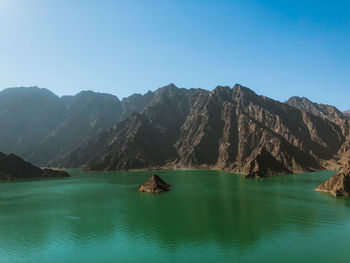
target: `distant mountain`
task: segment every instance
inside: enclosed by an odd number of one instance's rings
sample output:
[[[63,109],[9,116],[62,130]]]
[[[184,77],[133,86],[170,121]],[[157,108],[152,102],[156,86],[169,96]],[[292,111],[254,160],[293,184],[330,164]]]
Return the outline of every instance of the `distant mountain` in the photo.
[[[0,94],[0,151],[7,153],[13,152],[18,154],[22,154],[30,148],[37,145],[56,127],[61,123],[65,116],[66,107],[63,101],[57,96],[47,89],[40,89],[37,87],[33,87],[25,88],[22,87],[18,88],[11,88],[3,90]]]
[[[336,159],[339,161],[334,162],[334,160],[328,164],[330,169],[335,170],[340,169],[339,163],[344,164],[349,159],[350,155],[350,140],[349,121],[350,123],[349,115],[347,115],[347,112],[341,112],[334,106],[315,103],[305,98],[296,97],[292,97],[284,103],[286,103],[298,109],[303,110],[326,119],[333,122],[337,124],[338,128],[342,131],[342,135],[345,139],[345,141],[338,152]]]
[[[59,160],[77,147],[83,144],[106,129],[110,128],[120,121],[122,116],[122,106],[120,100],[116,97],[109,94],[97,93],[90,91],[84,91],[74,96],[66,96],[61,99],[65,105],[65,112],[64,117],[61,121],[39,144],[25,152],[24,157],[28,160],[36,164],[44,166],[55,166],[59,164]]]
[[[322,117],[327,118],[332,121],[336,121],[344,118],[344,114],[335,107],[334,106],[315,103],[311,101],[304,97],[299,97],[295,96],[288,99],[285,103],[291,106],[314,114],[315,115]]]
[[[318,170],[327,168],[327,162],[338,158],[338,154],[346,140],[347,131],[327,119],[256,94],[247,88],[237,85],[232,89],[228,87],[218,87],[213,91],[179,89],[172,85],[156,91],[149,106],[142,113],[132,115],[113,128],[106,131],[71,153],[61,164],[74,167],[83,165],[88,170],[112,170],[135,169],[155,167],[176,168],[208,168],[223,169],[248,175],[252,177],[260,177],[270,174]],[[349,129],[349,124],[345,123],[346,128]]]
[[[249,89],[237,84],[233,88],[219,86],[212,91],[197,89],[178,89],[173,83],[155,91],[144,94],[135,94],[122,100],[112,95],[85,91],[73,96],[58,97],[47,90],[35,88],[20,88],[10,89],[0,92],[0,126],[4,132],[0,138],[0,150],[20,154],[35,164],[43,166],[68,167],[82,167],[87,170],[119,170],[153,168],[205,168],[222,169],[255,177],[261,177],[271,174],[279,174],[328,169],[337,169],[350,151],[350,120],[334,107],[311,102],[305,98],[294,97],[283,103],[258,95]]]
[[[348,111],[343,112],[344,115],[348,117],[350,117],[350,110],[346,110]]]
[[[46,166],[55,165],[58,160],[74,149],[106,129],[111,128],[122,119],[122,106],[120,100],[113,95],[97,93],[90,91],[85,91],[73,96],[65,96],[60,98],[47,89],[40,89],[36,87],[22,88],[10,88],[0,92],[0,127],[2,131],[0,134],[0,150],[6,153],[15,153],[22,156],[37,165]]]

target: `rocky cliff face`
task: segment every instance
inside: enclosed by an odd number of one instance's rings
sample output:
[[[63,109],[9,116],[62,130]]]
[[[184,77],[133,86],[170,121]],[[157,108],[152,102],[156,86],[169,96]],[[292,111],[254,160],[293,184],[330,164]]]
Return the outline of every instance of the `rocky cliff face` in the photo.
[[[39,144],[25,152],[23,156],[28,160],[38,165],[45,166],[60,166],[60,160],[76,148],[86,143],[103,131],[112,127],[121,120],[122,114],[122,105],[118,98],[112,95],[100,93],[96,93],[91,91],[85,91],[73,96],[67,96],[62,98],[66,108],[64,117],[60,123],[49,132],[46,136]]]
[[[333,160],[346,141],[346,137],[339,126],[327,118],[323,118],[316,115],[256,94],[252,91],[237,84],[234,88],[224,87],[218,87],[211,92],[202,90],[185,90],[171,86],[157,91],[150,104],[141,114],[133,115],[111,129],[101,134],[87,145],[77,149],[67,158],[66,163],[72,166],[84,165],[87,170],[113,170],[158,167],[179,168],[208,168],[223,169],[244,174],[250,177],[262,177],[266,175],[318,170],[327,168],[327,160]],[[77,156],[76,162],[70,162]]]
[[[3,90],[0,94],[0,150],[6,153],[14,152],[20,154],[22,154],[29,149],[39,144],[64,118],[66,107],[59,97],[48,90],[35,87],[28,88],[12,88]]]
[[[327,192],[335,196],[349,196],[350,194],[350,159],[348,159],[348,160],[342,169],[336,174],[315,189],[317,191],[323,192]]]
[[[93,138],[103,131],[112,127],[122,119],[123,111],[122,105],[118,98],[112,95],[85,91],[73,96],[65,96],[60,98],[48,90],[35,87],[27,88],[11,88],[0,92],[0,127],[2,131],[0,134],[0,150],[6,153],[13,152],[24,157],[27,160],[37,165],[44,166],[55,166],[59,164],[60,160],[71,151]]]
[[[338,153],[334,155],[334,158],[329,158],[326,165],[329,169],[336,170],[340,169],[343,164],[348,160],[350,152],[350,119],[346,116],[346,112],[342,113],[334,106],[319,104],[312,102],[305,98],[295,97],[291,97],[286,103],[296,108],[313,114],[329,120],[337,125],[341,133],[344,138],[344,142],[342,144]]]
[[[179,89],[172,85],[156,90],[153,99],[149,106],[141,114],[135,113],[125,120],[111,129],[104,132],[73,152],[62,161],[63,166],[76,167],[83,165],[85,169],[100,170],[122,170],[164,166],[173,161],[177,158],[177,153],[174,146],[180,134],[180,128],[188,115],[192,106],[194,100],[198,98],[201,94],[207,94],[208,91]]]
[[[288,99],[285,103],[291,106],[314,114],[321,117],[326,118],[332,121],[337,121],[338,119],[342,119],[344,118],[344,114],[335,107],[334,106],[315,103],[311,101],[304,97],[301,98],[296,96]]]
[[[41,169],[32,165],[31,163],[25,161],[21,158],[13,154],[6,155],[6,154],[0,152],[0,180],[11,180],[22,179],[37,178],[60,177],[69,177],[69,174],[63,171],[54,170],[50,169]]]

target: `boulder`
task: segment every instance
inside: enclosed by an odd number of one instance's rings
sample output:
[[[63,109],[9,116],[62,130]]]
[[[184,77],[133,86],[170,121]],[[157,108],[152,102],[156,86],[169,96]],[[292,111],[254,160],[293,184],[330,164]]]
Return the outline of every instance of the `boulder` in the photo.
[[[143,184],[139,186],[139,192],[157,193],[161,193],[169,191],[171,187],[171,185],[163,181],[159,176],[154,174]]]

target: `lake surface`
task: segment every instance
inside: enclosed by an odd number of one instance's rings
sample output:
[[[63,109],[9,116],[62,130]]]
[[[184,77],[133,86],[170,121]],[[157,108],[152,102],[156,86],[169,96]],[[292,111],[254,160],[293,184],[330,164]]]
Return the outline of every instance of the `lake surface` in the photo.
[[[0,183],[0,263],[10,263],[67,262],[71,263],[150,262],[350,262],[350,198],[334,198],[326,194],[313,191],[316,186],[331,176],[332,172],[327,172],[280,176],[264,179],[245,179],[241,176],[226,172],[189,170],[185,171],[157,171],[156,173],[173,186],[172,192],[156,195],[137,192],[138,185],[144,182],[153,172],[102,173],[83,173],[78,170],[67,170],[72,174],[72,178],[10,182]]]

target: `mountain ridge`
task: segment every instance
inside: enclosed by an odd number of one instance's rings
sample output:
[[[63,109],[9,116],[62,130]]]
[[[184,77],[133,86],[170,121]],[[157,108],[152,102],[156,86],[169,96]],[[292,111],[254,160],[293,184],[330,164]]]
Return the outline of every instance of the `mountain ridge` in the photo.
[[[237,84],[232,88],[227,86],[218,86],[212,91],[197,89],[178,88],[173,83],[143,95],[135,94],[120,100],[114,95],[84,91],[74,96],[55,97],[58,103],[65,107],[61,122],[42,138],[36,145],[25,152],[26,159],[44,166],[67,167],[83,167],[87,170],[117,170],[163,168],[201,168],[222,169],[248,175],[250,177],[263,177],[269,174],[276,174],[320,170],[339,166],[349,147],[349,121],[339,110],[332,106],[314,103],[305,98],[293,97],[284,103],[257,94],[248,88]],[[0,110],[0,127],[2,113]]]

